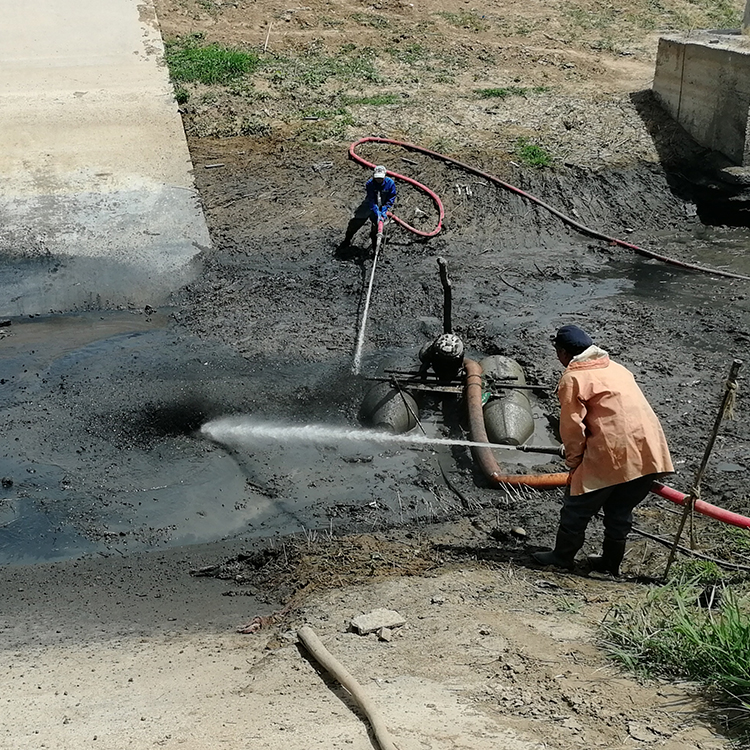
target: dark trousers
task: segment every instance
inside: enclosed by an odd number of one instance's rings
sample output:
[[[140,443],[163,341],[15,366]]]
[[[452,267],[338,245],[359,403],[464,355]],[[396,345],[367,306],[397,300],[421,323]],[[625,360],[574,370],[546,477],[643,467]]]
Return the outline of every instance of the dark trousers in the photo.
[[[348,224],[345,236],[345,242],[350,243],[358,230],[369,220],[371,223],[371,239],[374,243],[377,233],[377,219],[376,215],[372,210],[367,202],[363,202],[356,210],[353,216],[350,220]]]
[[[560,528],[571,535],[583,535],[590,521],[602,509],[604,517],[605,536],[614,540],[625,541],[632,527],[633,509],[646,498],[657,475],[651,474],[637,479],[575,496],[566,493],[560,515]]]

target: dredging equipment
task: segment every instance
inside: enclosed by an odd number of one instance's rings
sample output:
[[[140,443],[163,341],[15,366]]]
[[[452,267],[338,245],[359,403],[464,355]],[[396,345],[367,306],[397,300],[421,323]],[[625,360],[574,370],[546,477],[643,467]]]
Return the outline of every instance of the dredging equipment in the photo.
[[[543,474],[513,475],[504,473],[496,460],[491,448],[484,445],[476,445],[471,448],[474,458],[491,486],[500,487],[506,484],[511,485],[521,485],[539,488],[553,488],[566,486],[569,482],[569,472]],[[489,442],[484,420],[483,405],[483,371],[480,363],[465,357],[464,366],[466,372],[465,387],[466,404],[472,442],[481,444]],[[693,503],[696,512],[734,526],[750,530],[750,518],[697,499]],[[654,482],[650,492],[681,506],[689,501],[689,496],[660,482]]]

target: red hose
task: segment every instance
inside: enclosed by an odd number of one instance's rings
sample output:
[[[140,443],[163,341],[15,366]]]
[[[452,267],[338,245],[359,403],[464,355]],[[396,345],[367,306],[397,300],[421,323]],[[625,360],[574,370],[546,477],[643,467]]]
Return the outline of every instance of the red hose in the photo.
[[[731,525],[750,530],[750,518],[724,509],[697,499],[695,502],[695,510],[704,515]],[[651,488],[652,492],[679,505],[684,505],[689,496],[659,482],[654,482]]]
[[[435,204],[439,215],[438,222],[435,228],[430,232],[423,232],[413,227],[399,217],[391,213],[391,217],[395,222],[418,236],[427,238],[436,236],[441,230],[444,217],[444,207],[438,195],[423,184],[407,176],[388,170],[388,174],[405,182],[428,194]],[[355,153],[356,147],[362,143],[373,142],[389,143],[419,150],[429,153],[441,158],[440,155],[402,142],[373,137],[365,137],[351,144],[349,150],[350,159],[373,169],[376,165],[367,161]]]
[[[407,142],[377,137],[365,137],[351,144],[349,148],[349,154],[351,158],[361,164],[374,168],[375,165],[356,155],[355,150],[359,145],[369,142],[381,143],[399,146],[413,151],[417,151],[453,164],[521,196],[544,208],[570,226],[587,235],[631,250],[639,254],[674,266],[728,278],[750,280],[748,276],[701,266],[674,259],[607,235],[586,226],[551,206],[540,199],[494,176],[445,155]],[[395,221],[408,230],[422,237],[432,237],[440,232],[444,215],[444,209],[438,196],[430,189],[411,178],[389,171],[392,176],[405,181],[426,193],[434,200],[439,212],[439,219],[436,228],[428,234],[417,230],[396,216],[391,216]]]
[[[504,484],[521,485],[542,488],[553,488],[567,485],[569,481],[569,473],[526,475],[504,475],[490,447],[472,447],[472,454],[486,477],[495,487]],[[465,358],[466,380],[465,392],[471,437],[474,442],[489,443],[485,427],[482,402],[482,369],[480,364],[473,360]],[[750,530],[750,518],[721,508],[697,499],[694,510],[704,515],[731,525]],[[683,506],[688,496],[660,482],[654,482],[650,490],[663,498]]]

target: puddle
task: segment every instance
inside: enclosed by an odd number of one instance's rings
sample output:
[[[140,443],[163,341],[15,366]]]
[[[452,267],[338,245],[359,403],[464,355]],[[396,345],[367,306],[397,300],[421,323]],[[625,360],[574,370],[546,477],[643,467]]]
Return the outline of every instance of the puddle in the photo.
[[[349,427],[355,423],[365,383],[349,376],[350,359],[322,364],[291,363],[273,359],[248,361],[220,345],[205,342],[169,327],[167,313],[90,313],[15,321],[2,341],[2,428],[6,438],[0,458],[0,474],[6,481],[0,492],[0,563],[18,564],[68,558],[99,551],[107,554],[211,541],[239,534],[270,536],[353,522],[378,527],[388,515],[404,518],[429,515],[439,501],[429,487],[420,487],[418,479],[435,455],[430,449],[410,450],[380,446],[255,445],[249,452],[216,445],[197,434],[202,423],[223,415],[246,414],[298,423],[320,422]]]

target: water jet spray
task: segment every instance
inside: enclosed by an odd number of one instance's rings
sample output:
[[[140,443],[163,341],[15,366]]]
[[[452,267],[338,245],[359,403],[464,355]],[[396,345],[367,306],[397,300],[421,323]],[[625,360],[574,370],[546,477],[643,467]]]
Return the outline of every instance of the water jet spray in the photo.
[[[452,446],[479,447],[526,452],[534,452],[560,455],[561,446],[519,446],[486,442],[480,443],[469,440],[446,438],[435,438],[424,435],[396,434],[384,431],[339,427],[315,424],[299,425],[290,425],[268,422],[259,422],[249,417],[228,417],[213,420],[203,425],[200,430],[202,435],[220,444],[249,444],[266,441],[277,442],[300,442],[327,445],[336,445],[353,442],[402,445],[414,447],[423,446]]]

